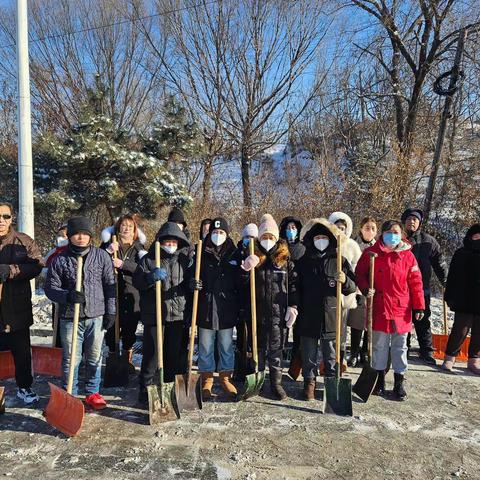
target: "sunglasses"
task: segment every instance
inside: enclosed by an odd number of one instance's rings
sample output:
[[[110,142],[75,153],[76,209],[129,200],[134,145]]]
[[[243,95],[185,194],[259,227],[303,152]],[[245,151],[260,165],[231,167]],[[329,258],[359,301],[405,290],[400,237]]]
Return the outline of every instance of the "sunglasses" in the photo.
[[[12,217],[12,215],[8,214],[0,214],[0,217],[4,219],[5,220],[10,220]]]

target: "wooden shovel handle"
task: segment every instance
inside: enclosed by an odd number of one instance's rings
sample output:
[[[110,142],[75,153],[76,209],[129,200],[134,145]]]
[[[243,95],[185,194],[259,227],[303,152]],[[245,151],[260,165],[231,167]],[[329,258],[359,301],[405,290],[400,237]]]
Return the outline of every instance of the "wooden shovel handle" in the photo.
[[[370,298],[368,302],[368,320],[367,324],[368,342],[369,361],[371,366],[373,353],[372,346],[373,317],[373,298]],[[378,255],[373,252],[369,252],[369,289],[374,289],[374,277],[375,259]]]
[[[443,312],[444,332],[445,333],[443,334],[448,336],[448,309],[445,298],[445,290],[446,289],[442,288]]]
[[[335,346],[336,360],[336,364],[339,365],[340,363],[340,350],[342,322],[342,284],[337,280],[336,287],[336,339]],[[337,257],[336,268],[338,275],[342,270],[342,238],[340,234],[337,238]],[[339,369],[341,375],[341,366]]]
[[[255,267],[250,270],[250,287],[251,309],[252,331],[252,354],[256,372],[258,372],[258,356],[257,333],[257,326],[256,303],[256,295],[255,272]],[[254,242],[255,240],[251,237],[249,245],[249,254],[254,256]]]
[[[193,353],[195,340],[198,306],[199,291],[195,289],[193,293],[193,302],[192,311],[191,330],[189,347],[188,358],[188,375],[190,376],[192,371],[193,361]],[[196,259],[195,274],[195,280],[198,281],[200,280],[201,267],[202,249],[202,240],[200,239],[197,245]]]
[[[162,288],[161,281],[155,281],[156,315],[156,324],[157,330],[156,334],[157,340],[157,365],[161,375],[162,375],[164,363],[163,360],[163,336],[162,313],[161,288]],[[160,242],[156,240],[155,245],[155,268],[161,268]]]
[[[67,393],[71,395],[72,394],[75,368],[77,347],[78,333],[78,329],[80,313],[80,304],[75,302],[74,307],[73,325],[72,332],[72,342],[70,358],[70,362],[68,378],[67,389]],[[75,288],[77,292],[81,292],[82,286],[83,262],[83,257],[79,256],[77,259],[76,286]]]

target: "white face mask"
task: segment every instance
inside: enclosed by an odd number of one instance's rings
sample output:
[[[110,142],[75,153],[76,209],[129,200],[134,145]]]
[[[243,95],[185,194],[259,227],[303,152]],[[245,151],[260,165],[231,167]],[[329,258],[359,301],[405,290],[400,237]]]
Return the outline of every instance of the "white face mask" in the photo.
[[[172,254],[176,252],[177,250],[177,246],[163,245],[162,244],[162,249],[169,254]]]
[[[213,233],[211,236],[212,243],[217,246],[219,246],[223,244],[226,240],[227,236],[224,234]]]
[[[263,240],[260,242],[263,248],[267,251],[269,251],[275,246],[276,242],[273,240],[267,239],[269,240]]]
[[[56,245],[57,247],[61,247],[67,245],[68,243],[68,238],[62,237],[63,236],[58,236],[56,239]]]
[[[320,251],[324,251],[329,245],[329,240],[327,239],[318,239],[314,241],[314,242],[315,247]]]

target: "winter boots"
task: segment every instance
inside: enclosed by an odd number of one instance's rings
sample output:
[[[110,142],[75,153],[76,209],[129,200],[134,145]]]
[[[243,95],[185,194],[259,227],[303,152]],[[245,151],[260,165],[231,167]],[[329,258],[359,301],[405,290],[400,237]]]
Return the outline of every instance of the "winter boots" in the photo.
[[[209,400],[212,396],[212,391],[214,380],[213,372],[204,372],[201,374],[202,380],[202,398],[205,400]]]
[[[230,382],[232,376],[232,372],[227,371],[229,372],[219,372],[220,381],[220,385],[223,391],[230,397],[235,398],[237,395],[237,390],[235,386]]]
[[[404,388],[404,375],[400,374],[394,373],[394,386],[393,393],[394,395],[397,400],[401,401],[405,400],[407,394]]]
[[[270,369],[270,389],[272,394],[276,399],[281,401],[286,399],[287,395],[281,384],[282,380],[282,370],[274,370]]]
[[[473,373],[477,375],[480,375],[480,358],[470,358],[468,361],[468,369]]]
[[[304,389],[303,391],[304,395],[304,399],[307,401],[314,401],[315,399],[315,393],[316,383],[315,379],[308,379],[304,380]]]
[[[453,367],[455,363],[455,357],[447,355],[445,355],[444,361],[441,367],[444,370],[450,372],[452,372]]]
[[[378,396],[385,396],[386,392],[385,391],[385,371],[383,370],[377,370],[378,374],[377,381],[373,391],[372,394]]]

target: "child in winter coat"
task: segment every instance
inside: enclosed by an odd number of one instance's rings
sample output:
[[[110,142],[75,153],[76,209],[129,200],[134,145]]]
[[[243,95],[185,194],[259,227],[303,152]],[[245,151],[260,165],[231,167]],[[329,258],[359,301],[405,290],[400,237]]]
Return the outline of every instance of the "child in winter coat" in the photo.
[[[133,285],[133,275],[142,257],[147,253],[144,247],[147,238],[138,227],[135,219],[131,214],[120,217],[114,226],[104,229],[101,234],[102,242],[101,248],[103,248],[114,257],[114,252],[117,251],[117,257],[112,260],[118,275],[118,298],[120,333],[120,337],[124,354],[128,359],[131,373],[135,373],[135,368],[133,364],[133,346],[136,340],[136,331],[140,317],[140,296],[138,291]],[[115,328],[113,327],[107,331],[105,338],[110,352],[115,352]],[[117,241],[113,242],[113,235],[117,236]]]
[[[198,367],[202,375],[202,394],[205,399],[211,398],[216,366],[214,351],[217,343],[219,354],[218,370],[222,389],[232,398],[236,396],[237,390],[230,380],[234,369],[233,328],[237,325],[239,309],[238,267],[236,263],[232,263],[232,257],[235,251],[235,246],[229,235],[229,227],[227,222],[222,216],[213,220],[210,226],[210,230],[203,244],[200,281],[192,281],[193,288],[199,290],[198,323],[199,348]]]
[[[99,392],[101,380],[102,350],[104,333],[114,324],[116,309],[114,274],[112,261],[107,252],[92,245],[93,228],[90,221],[84,217],[76,217],[68,220],[67,231],[69,242],[68,249],[57,255],[48,271],[45,287],[45,292],[48,298],[59,305],[59,322],[63,351],[63,365],[64,383],[66,387],[70,364],[70,353],[72,348],[73,320],[74,304],[80,304],[80,319],[78,329],[78,337],[77,356],[75,360],[74,382],[72,394],[77,395],[78,371],[84,351],[86,360],[86,377],[85,381],[86,403],[94,409],[106,408],[106,403]],[[76,292],[77,265],[79,257],[83,257],[82,292]]]
[[[412,316],[417,322],[422,319],[425,307],[422,278],[418,264],[412,252],[412,246],[406,239],[400,222],[389,220],[383,224],[381,230],[382,236],[375,244],[364,251],[356,269],[357,283],[360,289],[373,303],[373,352],[372,367],[377,370],[379,374],[377,383],[373,393],[377,395],[385,395],[385,371],[390,350],[395,379],[394,392],[396,399],[403,400],[406,396],[404,385],[404,376],[408,366],[407,359],[407,336],[412,328]],[[369,252],[373,252],[378,255],[375,261],[374,278],[374,290],[369,290]]]
[[[452,259],[449,271],[445,293],[445,299],[448,305],[455,313],[455,320],[447,343],[445,359],[442,368],[448,371],[452,370],[457,355],[470,329],[471,333],[468,357],[468,368],[475,374],[480,375],[480,224],[473,224],[466,234],[461,248],[456,251]]]
[[[355,367],[365,361],[368,349],[368,332],[365,330],[367,314],[366,309],[366,298],[357,290],[356,300],[358,308],[350,309],[348,313],[347,325],[351,328],[351,342],[350,357],[348,361],[348,366]],[[363,218],[360,224],[360,230],[355,240],[359,246],[362,252],[367,248],[372,246],[376,243],[377,227],[376,220],[368,216]],[[360,351],[360,346],[363,335],[363,344]]]
[[[338,280],[342,285],[342,295],[350,295],[356,291],[355,276],[347,259],[343,258],[341,272],[337,273],[337,236],[343,235],[337,227],[323,218],[317,218],[309,221],[303,228],[301,232],[301,238],[306,248],[305,254],[296,264],[295,270],[297,276],[295,294],[298,302],[302,357],[302,371],[304,379],[304,396],[307,401],[314,400],[317,370],[317,355],[319,338],[322,351],[326,377],[332,377],[335,373],[336,303],[336,285]]]
[[[268,361],[271,393],[279,400],[283,400],[288,396],[282,386],[282,364],[283,350],[287,335],[287,327],[291,328],[298,314],[292,295],[294,280],[293,273],[295,264],[291,261],[287,243],[279,237],[279,228],[271,215],[265,214],[262,218],[259,227],[258,240],[255,244],[255,254],[247,257],[242,266],[243,285],[247,288],[251,270],[255,268],[257,320],[257,331],[259,354],[259,370],[264,370],[266,361]],[[251,329],[251,323],[249,318],[249,326]]]
[[[164,328],[164,382],[173,382],[176,374],[185,373],[187,352],[185,338],[190,311],[189,304],[191,294],[189,286],[193,267],[193,260],[191,255],[190,244],[182,230],[173,222],[165,222],[157,233],[156,238],[161,244],[161,268],[155,268],[155,242],[151,245],[147,254],[141,259],[133,276],[133,285],[140,293],[140,310],[141,320],[144,325],[143,348],[143,353],[140,376],[139,402],[144,403],[148,402],[147,386],[152,384],[157,367],[156,304],[155,283],[161,280],[162,292],[162,324]]]

